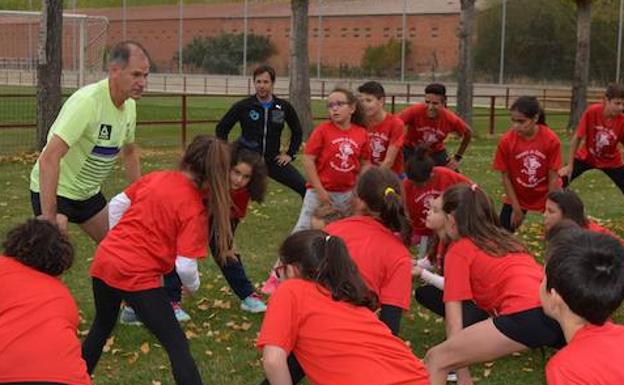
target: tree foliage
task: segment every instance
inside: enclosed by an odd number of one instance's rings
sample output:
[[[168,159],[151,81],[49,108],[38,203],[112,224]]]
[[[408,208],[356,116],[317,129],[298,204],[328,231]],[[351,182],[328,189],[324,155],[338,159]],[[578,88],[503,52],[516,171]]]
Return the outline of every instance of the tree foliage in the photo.
[[[362,68],[368,76],[374,76],[378,77],[382,76],[389,77],[395,76],[400,69],[401,61],[401,41],[392,39],[386,43],[376,46],[368,46],[363,54],[362,61]],[[406,41],[406,63],[410,50],[409,41]]]
[[[507,81],[519,78],[527,78],[535,80],[568,81],[573,79],[576,47],[576,6],[574,1],[535,0],[508,0],[507,11],[505,62],[505,77]],[[610,0],[593,1],[590,50],[590,80],[601,85],[614,80],[616,62],[616,49],[618,25],[618,1]],[[501,17],[501,0],[492,0],[489,6],[477,16],[477,44],[475,48],[475,70],[485,81],[496,81],[499,68]]]
[[[213,37],[195,37],[183,50],[183,63],[194,68],[217,74],[240,74],[243,61],[243,34],[237,34],[226,33]],[[276,52],[275,48],[268,37],[252,34],[248,34],[247,39],[247,63],[256,63],[263,62]],[[177,53],[174,59],[177,60]]]

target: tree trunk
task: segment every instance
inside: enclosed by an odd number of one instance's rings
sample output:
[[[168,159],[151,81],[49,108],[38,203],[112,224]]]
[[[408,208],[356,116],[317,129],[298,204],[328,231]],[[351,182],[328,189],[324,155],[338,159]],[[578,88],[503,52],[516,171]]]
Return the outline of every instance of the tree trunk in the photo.
[[[577,41],[574,72],[568,129],[571,130],[576,127],[587,105],[587,88],[589,75],[590,53],[591,12],[591,0],[576,0],[577,10]]]
[[[38,62],[37,67],[37,126],[36,137],[38,150],[45,147],[48,131],[55,119],[61,107],[62,37],[63,7],[62,0],[42,0],[42,9],[39,33],[40,33]]]
[[[308,14],[309,0],[291,0],[292,17],[291,22],[290,52],[289,71],[290,80],[289,89],[289,97],[290,101],[297,112],[304,132],[304,137],[308,137],[313,127],[311,107],[310,85],[309,74],[308,39]]]
[[[472,126],[472,119],[473,79],[473,64],[472,51],[471,47],[474,27],[475,0],[461,0],[461,8],[460,25],[458,33],[459,41],[459,55],[458,74],[457,97],[457,107],[458,115],[464,119],[468,125]]]

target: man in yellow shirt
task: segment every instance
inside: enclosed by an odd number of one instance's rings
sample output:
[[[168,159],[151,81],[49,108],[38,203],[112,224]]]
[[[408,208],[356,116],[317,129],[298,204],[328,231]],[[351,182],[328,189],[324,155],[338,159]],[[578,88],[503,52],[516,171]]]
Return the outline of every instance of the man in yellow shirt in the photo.
[[[135,100],[140,98],[145,88],[150,64],[147,52],[139,43],[127,41],[117,44],[111,51],[108,66],[108,78],[81,88],[66,101],[48,134],[47,143],[31,173],[30,184],[32,206],[35,215],[58,225],[65,232],[68,222],[76,223],[97,243],[105,236],[108,229],[107,201],[99,189],[112,170],[120,153],[124,162],[126,177],[130,183],[141,177],[138,149],[135,143],[136,109]]]

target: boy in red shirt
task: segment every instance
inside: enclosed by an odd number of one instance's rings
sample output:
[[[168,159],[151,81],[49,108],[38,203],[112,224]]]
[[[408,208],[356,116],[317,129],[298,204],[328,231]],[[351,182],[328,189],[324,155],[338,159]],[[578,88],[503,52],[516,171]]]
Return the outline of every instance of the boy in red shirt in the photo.
[[[540,288],[540,295],[545,313],[557,320],[563,329],[568,344],[551,358],[546,367],[546,376],[548,385],[582,384],[587,385],[611,385],[624,383],[624,326],[614,324],[610,318],[624,300],[624,248],[617,240],[607,235],[583,230],[570,230],[556,235],[549,243],[546,258],[545,276]]]
[[[404,124],[402,120],[384,109],[385,97],[385,91],[382,85],[375,81],[369,81],[358,87],[359,97],[363,107],[369,138],[369,142],[371,150],[371,164],[391,169],[401,178],[403,174],[403,154],[401,150],[403,145],[404,133]]]
[[[456,170],[471,139],[472,130],[462,119],[446,108],[446,89],[444,85],[437,83],[431,83],[425,89],[425,102],[416,104],[402,111],[399,116],[407,126],[407,131],[404,142],[404,156],[407,161],[417,146],[424,146],[430,149],[434,160],[437,166],[445,166]],[[444,141],[450,132],[455,132],[462,137],[460,145],[454,156],[450,158],[445,148]]]
[[[612,84],[607,87],[603,101],[589,106],[581,118],[576,133],[571,140],[567,165],[559,170],[559,174],[570,182],[586,171],[593,169],[602,170],[624,193],[624,166],[618,146],[619,142],[624,144],[624,87],[618,84]]]
[[[504,203],[500,215],[500,222],[503,227],[512,232],[522,224],[526,211],[544,212],[547,193],[560,187],[560,182],[557,172],[561,165],[561,146],[559,138],[550,128],[546,126],[544,114],[536,98],[531,96],[521,96],[513,103],[510,109],[512,128],[500,138],[495,157],[493,168],[501,172],[505,195]]]

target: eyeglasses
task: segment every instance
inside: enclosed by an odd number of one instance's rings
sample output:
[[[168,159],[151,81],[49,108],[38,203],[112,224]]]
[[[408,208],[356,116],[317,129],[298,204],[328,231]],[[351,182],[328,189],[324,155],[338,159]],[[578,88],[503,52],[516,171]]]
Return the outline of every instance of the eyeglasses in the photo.
[[[277,266],[273,269],[273,270],[278,278],[282,278],[283,273],[285,277],[285,273],[287,265],[281,264]]]
[[[330,102],[326,105],[328,109],[332,109],[336,107],[341,107],[350,103],[346,102],[347,101],[337,101],[335,102]]]

